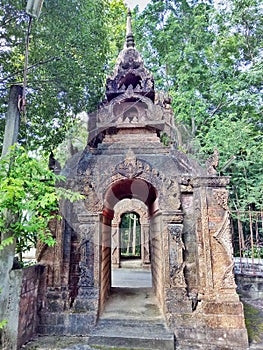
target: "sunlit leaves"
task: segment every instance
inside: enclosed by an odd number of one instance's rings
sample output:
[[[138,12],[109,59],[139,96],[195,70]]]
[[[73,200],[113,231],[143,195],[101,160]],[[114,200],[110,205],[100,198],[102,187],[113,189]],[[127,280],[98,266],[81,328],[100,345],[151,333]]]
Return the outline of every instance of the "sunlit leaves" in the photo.
[[[212,2],[198,1],[152,1],[141,15],[137,15],[136,28],[136,35],[139,48],[143,53],[146,60],[146,64],[153,71],[157,87],[168,91],[172,97],[176,124],[184,123],[189,129],[189,145],[183,145],[182,151],[194,150],[196,156],[202,163],[216,147],[220,152],[220,168],[232,157],[236,157],[222,174],[231,176],[231,195],[232,205],[238,205],[243,208],[254,207],[258,209],[262,206],[262,175],[263,163],[262,138],[263,126],[262,122],[263,60],[262,48],[263,44],[263,27],[262,4],[259,0],[245,1],[234,0],[223,2],[215,7]]]
[[[18,251],[26,250],[35,244],[36,240],[39,239],[49,245],[54,245],[55,241],[48,227],[50,220],[54,218],[58,218],[59,200],[63,198],[73,201],[81,198],[80,193],[75,193],[68,189],[64,189],[59,186],[64,177],[55,174],[47,168],[46,161],[39,155],[36,157],[31,156],[22,148],[13,148],[8,156],[0,160],[0,226],[1,232],[9,232],[11,237],[17,238],[17,245]],[[11,242],[4,240],[1,244],[3,246]],[[11,214],[13,219],[9,220]]]

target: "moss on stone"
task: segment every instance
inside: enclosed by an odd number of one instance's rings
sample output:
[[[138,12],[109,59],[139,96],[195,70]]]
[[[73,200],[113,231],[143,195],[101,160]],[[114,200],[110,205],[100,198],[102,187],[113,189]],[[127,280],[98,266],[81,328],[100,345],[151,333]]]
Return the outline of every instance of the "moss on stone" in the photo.
[[[257,343],[262,341],[263,329],[263,313],[259,310],[251,305],[247,303],[243,303],[244,307],[245,321],[248,334],[248,338],[250,343],[252,342]]]

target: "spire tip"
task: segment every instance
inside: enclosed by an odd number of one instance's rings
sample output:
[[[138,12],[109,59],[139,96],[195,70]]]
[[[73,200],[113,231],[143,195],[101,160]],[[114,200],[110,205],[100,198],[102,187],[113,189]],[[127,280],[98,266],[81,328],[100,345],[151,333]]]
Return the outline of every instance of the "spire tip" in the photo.
[[[126,35],[126,47],[133,47],[135,46],[133,32],[132,32],[131,15],[131,11],[129,7],[128,10],[127,20]]]

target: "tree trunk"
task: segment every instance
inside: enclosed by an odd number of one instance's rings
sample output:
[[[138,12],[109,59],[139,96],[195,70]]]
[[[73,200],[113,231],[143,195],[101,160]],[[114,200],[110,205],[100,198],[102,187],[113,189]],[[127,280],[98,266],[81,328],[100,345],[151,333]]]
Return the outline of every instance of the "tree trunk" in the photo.
[[[6,116],[5,132],[4,137],[2,152],[2,157],[5,156],[8,151],[8,148],[16,143],[18,138],[19,129],[20,123],[20,119],[19,102],[22,97],[23,89],[21,86],[17,85],[12,85],[10,89],[9,101]]]
[[[8,318],[10,319],[10,313],[13,311],[12,306],[9,301],[12,288],[10,281],[10,273],[12,269],[15,253],[15,239],[12,243],[0,250],[0,322]],[[6,121],[4,139],[2,151],[2,157],[6,155],[10,146],[17,142],[19,130],[20,120],[19,102],[22,97],[22,87],[14,84],[10,89],[10,93],[8,107],[6,117]],[[6,331],[0,334],[0,341],[1,349],[9,349],[13,348],[13,344],[17,344],[12,326],[15,327],[9,321],[4,330]],[[7,211],[5,215],[7,220],[7,227],[17,219],[10,211]],[[10,231],[4,233],[0,233],[0,243],[6,239],[12,237],[12,232]]]
[[[136,215],[133,215],[133,236],[132,249],[132,253],[135,257],[136,253]]]

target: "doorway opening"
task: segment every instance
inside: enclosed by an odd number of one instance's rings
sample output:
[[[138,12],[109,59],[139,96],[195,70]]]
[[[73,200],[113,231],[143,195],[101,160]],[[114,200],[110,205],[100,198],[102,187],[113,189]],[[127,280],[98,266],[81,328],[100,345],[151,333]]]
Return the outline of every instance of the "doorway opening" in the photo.
[[[140,179],[123,179],[113,184],[105,194],[105,204],[101,224],[101,243],[100,257],[101,261],[100,276],[100,317],[109,315],[109,308],[112,306],[114,310],[118,309],[117,304],[124,300],[129,301],[129,307],[125,307],[125,314],[136,306],[135,299],[139,301],[138,311],[141,307],[141,302],[147,303],[151,300],[149,305],[143,304],[143,308],[148,316],[153,316],[146,311],[145,308],[163,310],[163,303],[164,267],[162,229],[161,230],[162,218],[158,208],[158,199],[156,189],[147,181]],[[160,316],[160,312],[156,310],[156,315]],[[138,316],[143,316],[138,312]],[[131,300],[128,298],[131,294]],[[130,266],[125,265],[127,262]],[[116,299],[116,303],[112,302]]]
[[[141,259],[141,228],[139,215],[134,212],[128,212],[121,215],[120,232],[120,257],[121,261],[126,260]]]

